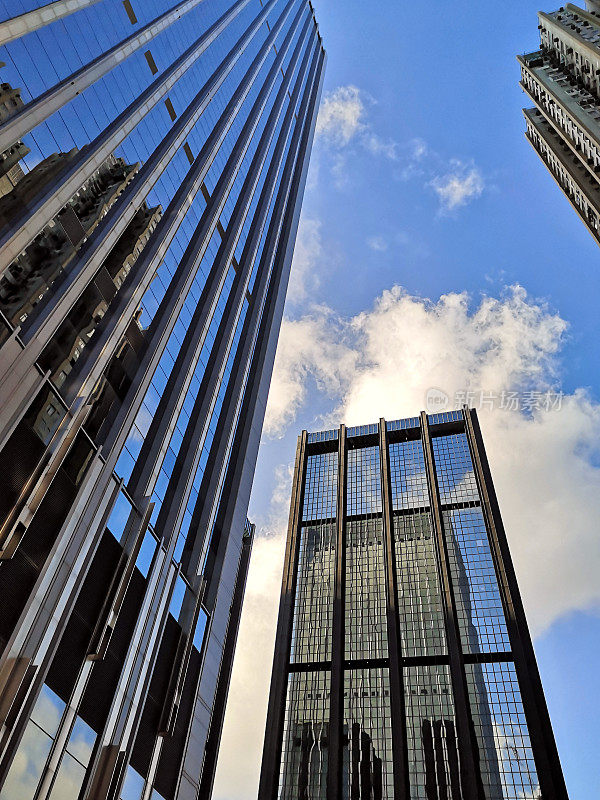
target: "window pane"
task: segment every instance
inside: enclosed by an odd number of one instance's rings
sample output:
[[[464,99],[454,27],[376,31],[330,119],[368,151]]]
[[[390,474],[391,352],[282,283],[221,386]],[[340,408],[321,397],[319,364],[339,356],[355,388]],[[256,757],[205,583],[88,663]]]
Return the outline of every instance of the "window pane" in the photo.
[[[3,788],[0,794],[0,800],[22,800],[33,797],[52,744],[52,739],[39,728],[31,719],[28,724],[8,774]]]
[[[50,800],[77,800],[85,775],[85,768],[74,758],[65,751],[50,795]]]

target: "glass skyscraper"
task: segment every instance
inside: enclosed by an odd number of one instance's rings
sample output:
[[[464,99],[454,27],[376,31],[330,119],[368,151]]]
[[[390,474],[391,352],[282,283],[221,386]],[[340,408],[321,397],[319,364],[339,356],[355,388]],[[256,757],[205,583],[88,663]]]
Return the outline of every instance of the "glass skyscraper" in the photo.
[[[517,57],[521,68],[521,86],[534,107],[524,109],[528,139],[553,177],[596,240],[600,243],[600,1],[587,0],[584,8],[569,2],[551,13],[539,12],[540,49]]]
[[[306,433],[299,437],[259,795],[259,800],[563,800],[567,793],[475,411],[466,409],[353,428]]]
[[[210,797],[253,533],[246,514],[318,108],[325,57],[311,2],[291,0],[0,0],[0,473],[0,800],[184,800]]]

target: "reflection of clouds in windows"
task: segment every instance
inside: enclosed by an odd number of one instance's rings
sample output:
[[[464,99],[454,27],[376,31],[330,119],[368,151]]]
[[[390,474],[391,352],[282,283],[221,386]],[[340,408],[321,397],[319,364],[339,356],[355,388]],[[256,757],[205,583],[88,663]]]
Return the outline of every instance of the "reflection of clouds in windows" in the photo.
[[[432,441],[440,494],[441,503],[464,502],[477,501],[479,497],[468,444],[465,434],[452,434],[446,436],[434,437]]]
[[[422,444],[420,440],[411,440],[406,442],[393,443],[389,445],[393,508],[397,510],[407,508],[427,507],[429,503],[428,489]]]
[[[85,774],[85,768],[74,758],[67,753],[64,753],[50,796],[50,800],[65,800],[78,797]]]
[[[90,726],[85,723],[79,716],[75,723],[72,731],[67,749],[74,757],[84,765],[88,764],[91,757],[92,751],[96,738],[96,734]]]
[[[0,795],[1,800],[22,800],[26,798],[33,797],[53,740],[48,736],[34,723],[30,721],[26,729]]]
[[[65,704],[48,686],[44,684],[31,714],[31,718],[52,737],[56,734],[65,706]]]

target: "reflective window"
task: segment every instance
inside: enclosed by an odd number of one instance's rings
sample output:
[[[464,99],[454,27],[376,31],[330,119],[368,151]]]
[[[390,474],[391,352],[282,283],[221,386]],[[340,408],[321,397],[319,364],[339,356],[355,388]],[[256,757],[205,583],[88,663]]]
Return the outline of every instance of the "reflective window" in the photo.
[[[347,514],[350,516],[362,514],[381,513],[382,508],[379,447],[368,447],[348,451],[347,476]]]
[[[325,798],[326,792],[328,749],[328,728],[330,685],[330,673],[325,671],[289,674],[288,681],[283,738],[282,757],[278,796],[280,800],[302,800],[302,798]]]
[[[145,779],[129,764],[120,795],[121,800],[140,800],[144,787]]]
[[[136,566],[140,571],[144,577],[147,577],[155,554],[158,542],[156,538],[149,529],[145,534],[136,561]]]
[[[387,641],[385,562],[382,522],[380,517],[370,519],[350,521],[347,523],[346,550],[345,657],[353,659],[362,658],[386,657],[388,652]]]
[[[170,612],[177,621],[178,621],[186,591],[187,585],[180,575],[176,579],[171,598],[169,609],[169,614]]]
[[[466,434],[462,433],[443,436],[433,437],[432,442],[441,502],[443,504],[458,502],[471,502],[479,500],[478,491]]]
[[[393,509],[396,510],[429,506],[429,499],[423,449],[421,440],[411,440],[406,442],[390,443],[389,450]]]
[[[325,661],[331,659],[331,638],[333,594],[335,578],[335,558],[336,528],[335,524],[324,524],[317,527],[303,525],[300,536],[296,592],[294,608],[292,642],[290,660],[294,662],[306,662]]]
[[[444,612],[439,579],[435,543],[429,513],[394,516],[394,543],[402,655],[407,657],[444,654],[446,650]]]
[[[432,797],[451,797],[460,796],[459,761],[452,692],[448,665],[434,666],[415,666],[404,669],[405,706],[410,788],[411,800],[419,800]]]
[[[510,651],[510,645],[500,593],[483,514],[480,508],[469,508],[443,512],[444,529],[446,538],[454,596],[456,605],[463,650],[470,653]]]
[[[118,541],[121,541],[132,510],[132,506],[130,502],[122,491],[120,491],[107,522],[107,527],[109,530]]]
[[[519,800],[541,797],[534,760],[514,664],[507,662],[503,663],[465,665],[471,710],[479,747],[479,756],[483,781],[487,799]]]
[[[303,514],[303,520],[307,522],[320,519],[336,518],[338,474],[338,453],[334,451],[322,454],[308,456],[307,462]]]
[[[343,797],[375,797],[390,800],[394,797],[390,696],[389,691],[389,677],[388,668],[347,670],[344,675],[344,711],[343,730],[344,751]]]
[[[202,648],[206,632],[208,620],[208,613],[201,607],[199,614],[194,633],[193,644],[196,649],[200,652],[202,652]]]
[[[33,709],[32,713],[0,794],[0,800],[23,800],[34,795],[62,717],[66,704],[44,684]]]

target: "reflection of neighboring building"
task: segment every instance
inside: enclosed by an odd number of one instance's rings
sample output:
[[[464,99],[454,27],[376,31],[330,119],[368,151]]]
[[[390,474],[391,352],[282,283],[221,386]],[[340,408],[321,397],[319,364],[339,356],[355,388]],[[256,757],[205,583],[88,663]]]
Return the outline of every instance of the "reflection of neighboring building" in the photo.
[[[339,800],[501,800],[539,797],[567,800],[564,782],[490,477],[475,412],[466,410],[367,426],[308,434],[299,438],[259,794],[259,800],[295,800],[315,797]],[[507,612],[514,619],[511,633],[506,622]],[[314,730],[327,731],[327,736],[315,739]]]
[[[359,723],[354,723],[349,727],[345,725],[343,731],[344,759],[343,782],[343,796],[356,800],[360,798],[372,798],[372,800],[383,800],[383,761],[377,754],[377,750],[370,734],[363,729]]]
[[[77,249],[94,230],[139,169],[139,164],[129,166],[121,159],[112,157],[103,164],[60,212],[33,240],[29,246],[10,264],[0,279],[0,308],[9,320],[17,325],[23,323],[76,255]],[[53,154],[31,170],[10,193],[0,199],[0,218],[8,222],[19,213],[44,185],[52,181],[76,155],[76,150],[69,153]],[[130,230],[126,231],[109,256],[112,261],[116,254],[129,249],[132,255],[140,245],[133,235],[140,224],[135,217]],[[148,210],[142,208],[138,213],[143,220],[148,216]],[[157,217],[147,227],[150,232],[156,225]],[[124,251],[122,269],[129,254]],[[141,238],[147,242],[147,235]]]
[[[24,173],[20,163],[21,159],[28,154],[31,150],[20,140],[12,144],[6,151],[0,153],[0,198],[10,193],[23,178]],[[19,89],[12,88],[9,84],[3,82],[0,86],[0,124],[12,117],[23,105]]]

